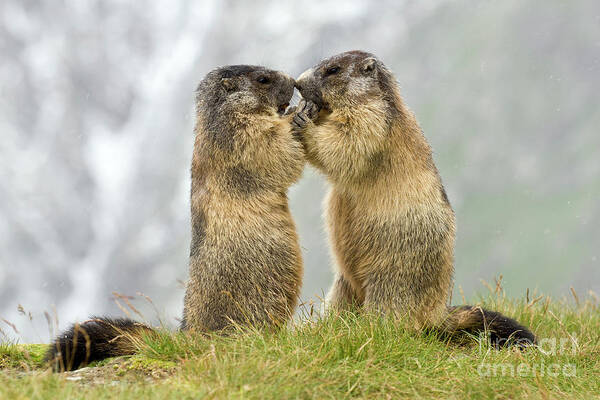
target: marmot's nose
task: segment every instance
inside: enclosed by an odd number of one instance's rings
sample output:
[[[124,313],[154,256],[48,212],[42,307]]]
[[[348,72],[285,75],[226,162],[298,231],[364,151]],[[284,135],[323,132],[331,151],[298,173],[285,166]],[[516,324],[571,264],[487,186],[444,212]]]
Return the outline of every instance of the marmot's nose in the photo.
[[[296,87],[302,94],[302,91],[308,89],[306,88],[312,85],[308,85],[309,81],[312,79],[313,73],[313,69],[311,68],[302,73],[296,80]]]

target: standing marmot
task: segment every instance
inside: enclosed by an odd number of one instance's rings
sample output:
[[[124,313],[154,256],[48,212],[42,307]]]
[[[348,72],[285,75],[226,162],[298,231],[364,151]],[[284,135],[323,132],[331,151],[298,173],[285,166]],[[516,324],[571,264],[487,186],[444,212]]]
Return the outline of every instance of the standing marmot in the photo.
[[[432,158],[431,150],[414,116],[403,103],[394,77],[384,64],[371,54],[359,51],[352,51],[329,58],[303,73],[297,81],[297,86],[305,100],[294,119],[295,129],[302,137],[309,162],[325,173],[332,185],[326,215],[338,272],[328,297],[332,308],[346,308],[352,304],[369,309],[409,317],[416,328],[435,327],[451,333],[460,330],[478,331],[488,328],[495,344],[504,344],[509,338],[524,342],[535,342],[535,335],[515,321],[497,313],[470,306],[447,307],[452,288],[455,218]]]
[[[237,324],[247,326],[277,326],[290,320],[297,302],[302,278],[302,260],[294,223],[288,208],[287,189],[301,177],[305,161],[302,146],[292,135],[291,116],[282,115],[293,94],[294,80],[285,74],[260,67],[239,65],[219,68],[209,72],[197,89],[197,118],[195,143],[191,171],[192,176],[191,203],[192,235],[190,257],[190,276],[186,291],[181,330],[219,331]],[[95,360],[134,353],[141,334],[151,332],[151,328],[127,319],[94,318],[75,325],[58,337],[45,356],[59,370],[72,370]]]
[[[293,94],[294,80],[286,75],[259,67],[235,66],[212,71],[199,86],[197,100],[198,118],[192,168],[191,213],[192,217],[192,242],[190,258],[190,277],[185,297],[182,329],[218,330],[236,323],[258,325],[283,323],[289,320],[297,303],[302,277],[302,260],[294,223],[288,207],[287,190],[301,175],[305,161],[302,146],[291,134],[290,116],[281,117]]]

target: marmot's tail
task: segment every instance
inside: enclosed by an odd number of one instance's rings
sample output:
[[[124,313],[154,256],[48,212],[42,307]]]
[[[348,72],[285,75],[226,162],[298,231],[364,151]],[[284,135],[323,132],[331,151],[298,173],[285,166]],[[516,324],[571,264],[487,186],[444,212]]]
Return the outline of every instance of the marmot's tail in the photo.
[[[110,357],[134,354],[137,348],[136,344],[142,340],[142,334],[152,332],[152,328],[132,320],[121,318],[114,319],[102,317],[92,317],[91,319],[79,324],[75,324],[56,338],[46,353],[45,360],[53,364],[53,369],[57,371],[70,371],[84,366],[93,361],[100,360]]]
[[[467,332],[472,334],[476,334],[489,331],[491,343],[497,348],[514,345],[520,347],[525,347],[531,345],[536,344],[536,337],[530,330],[520,324],[515,320],[505,316],[497,312],[484,309],[478,306],[459,306],[449,307],[449,313],[444,325],[444,331],[452,335],[458,332]]]

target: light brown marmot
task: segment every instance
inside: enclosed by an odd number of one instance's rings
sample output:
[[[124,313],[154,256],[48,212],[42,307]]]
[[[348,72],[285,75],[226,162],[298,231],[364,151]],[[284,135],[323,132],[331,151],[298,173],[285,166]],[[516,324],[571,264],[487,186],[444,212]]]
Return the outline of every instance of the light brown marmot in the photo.
[[[490,331],[493,344],[502,345],[512,340],[522,343],[535,343],[535,335],[515,321],[498,313],[471,306],[449,307],[453,276],[453,256],[455,236],[455,218],[434,162],[431,150],[412,112],[405,106],[392,73],[374,55],[360,51],[350,51],[329,58],[303,73],[297,80],[297,87],[305,100],[299,106],[293,124],[303,141],[309,162],[324,173],[332,186],[327,201],[326,219],[337,268],[335,280],[328,296],[330,306],[336,309],[363,307],[371,311],[389,313],[404,317],[417,329],[435,328],[451,334],[457,331]]]

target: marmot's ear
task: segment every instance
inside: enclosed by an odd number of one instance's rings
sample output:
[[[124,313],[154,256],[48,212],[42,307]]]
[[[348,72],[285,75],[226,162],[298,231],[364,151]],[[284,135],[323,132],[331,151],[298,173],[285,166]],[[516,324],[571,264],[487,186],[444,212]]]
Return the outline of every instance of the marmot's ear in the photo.
[[[222,78],[221,80],[221,84],[225,89],[225,90],[229,92],[234,90],[236,87],[234,80],[231,78]]]
[[[377,60],[376,59],[372,57],[367,57],[363,62],[361,67],[363,72],[366,73],[370,73],[375,70],[377,64]]]

